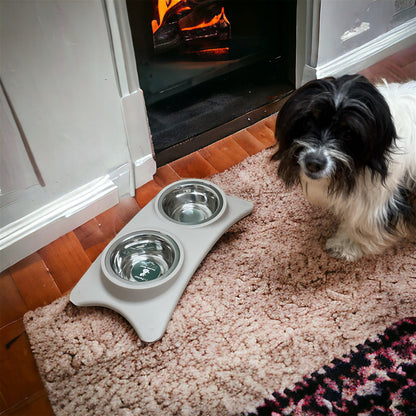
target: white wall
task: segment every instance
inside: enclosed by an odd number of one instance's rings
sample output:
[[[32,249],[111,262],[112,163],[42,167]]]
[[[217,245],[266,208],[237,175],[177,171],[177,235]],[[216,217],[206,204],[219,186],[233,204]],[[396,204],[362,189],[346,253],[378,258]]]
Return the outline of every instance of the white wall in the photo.
[[[328,76],[337,76],[347,73],[357,72],[402,49],[412,46],[416,41],[416,11],[415,0],[298,0],[297,9],[296,87],[300,86],[312,79]]]
[[[28,153],[19,131],[19,128],[13,115],[6,96],[0,83],[0,197],[14,191],[31,187],[39,184],[39,180],[33,167]]]
[[[130,160],[125,133],[122,112],[103,6],[100,0],[77,1],[29,0],[1,0],[1,52],[0,75],[4,86],[19,120],[45,184],[44,192],[38,192],[38,197],[23,209],[9,210],[9,215],[1,220],[10,222],[84,184],[107,173]]]
[[[362,45],[391,30],[403,21],[394,19],[396,10],[395,5],[395,0],[321,0],[321,5],[318,55],[317,64],[322,65]],[[407,20],[415,16],[415,13],[409,13]]]
[[[13,263],[117,203],[121,196],[134,194],[134,189],[152,179],[156,166],[153,158],[143,96],[138,85],[125,89],[125,81],[131,81],[124,68],[124,50],[130,57],[130,67],[134,66],[134,58],[124,17],[124,26],[120,30],[114,12],[111,17],[108,11],[125,10],[125,0],[0,0],[0,77],[8,102],[3,99],[0,108],[4,117],[12,118],[20,128],[13,140],[22,142],[16,146],[2,146],[1,152],[9,159],[22,158],[21,150],[25,149],[31,158],[21,165],[22,175],[30,179],[23,181],[7,180],[7,193],[0,194],[0,270]],[[1,143],[8,142],[10,129],[0,128]],[[11,164],[14,170],[19,162]]]

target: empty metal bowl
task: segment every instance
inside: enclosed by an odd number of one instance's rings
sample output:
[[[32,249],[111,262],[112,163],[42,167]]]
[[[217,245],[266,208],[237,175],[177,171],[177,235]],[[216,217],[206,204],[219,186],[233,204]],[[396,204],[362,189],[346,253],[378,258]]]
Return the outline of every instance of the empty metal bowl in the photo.
[[[128,287],[147,288],[157,286],[163,283],[171,277],[173,277],[173,273],[179,266],[182,254],[177,242],[171,237],[163,233],[156,231],[138,231],[121,237],[109,246],[103,258],[102,266],[106,276],[113,280],[116,278],[116,283],[127,283]]]
[[[207,181],[201,180],[186,180],[176,182],[167,188],[160,196],[157,203],[158,209],[165,217],[174,222],[186,225],[195,225],[207,223],[222,213],[225,207],[225,197],[222,191]]]

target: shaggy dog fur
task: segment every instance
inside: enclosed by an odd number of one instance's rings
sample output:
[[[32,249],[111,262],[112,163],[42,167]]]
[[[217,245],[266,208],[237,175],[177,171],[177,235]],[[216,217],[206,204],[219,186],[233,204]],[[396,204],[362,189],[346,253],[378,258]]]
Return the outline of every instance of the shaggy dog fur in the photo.
[[[406,234],[411,226],[416,224],[416,81],[400,84],[384,84],[373,86],[365,77],[358,75],[348,75],[338,78],[329,78],[311,81],[296,91],[283,106],[277,118],[276,131],[279,147],[273,158],[279,160],[278,174],[289,187],[300,183],[305,196],[310,202],[332,210],[341,220],[337,233],[326,242],[326,249],[335,257],[353,261],[364,255],[379,253]]]

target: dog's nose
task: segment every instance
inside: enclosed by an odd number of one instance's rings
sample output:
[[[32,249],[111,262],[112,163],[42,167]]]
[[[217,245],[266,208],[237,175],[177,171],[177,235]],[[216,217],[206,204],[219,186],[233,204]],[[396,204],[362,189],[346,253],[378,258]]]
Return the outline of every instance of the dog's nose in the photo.
[[[313,173],[317,173],[325,169],[327,165],[327,161],[325,157],[320,154],[313,153],[305,155],[304,162],[305,167],[309,172]]]

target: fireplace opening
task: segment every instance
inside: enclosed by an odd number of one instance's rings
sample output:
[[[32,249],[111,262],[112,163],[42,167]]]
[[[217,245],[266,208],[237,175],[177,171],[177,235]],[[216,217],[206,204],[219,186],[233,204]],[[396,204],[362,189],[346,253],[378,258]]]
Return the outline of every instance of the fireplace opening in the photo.
[[[248,126],[278,110],[280,101],[293,90],[295,66],[296,1],[289,0],[126,0],[140,84],[144,94],[156,160],[159,166],[181,157]]]

